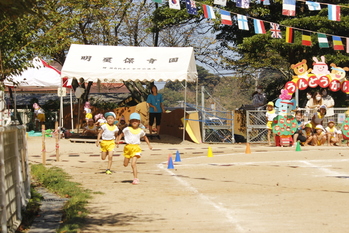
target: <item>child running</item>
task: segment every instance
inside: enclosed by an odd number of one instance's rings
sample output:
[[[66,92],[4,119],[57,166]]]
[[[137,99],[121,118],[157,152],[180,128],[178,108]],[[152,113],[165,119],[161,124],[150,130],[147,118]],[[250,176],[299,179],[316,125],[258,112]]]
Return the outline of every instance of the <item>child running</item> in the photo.
[[[140,125],[141,119],[140,114],[136,113],[132,113],[130,116],[130,126],[123,129],[123,132],[118,136],[117,141],[117,148],[118,146],[118,141],[123,137],[124,137],[126,144],[124,148],[124,166],[127,167],[131,159],[131,166],[133,171],[134,179],[132,183],[133,184],[135,185],[139,183],[139,180],[137,174],[137,169],[136,162],[137,164],[137,159],[141,157],[141,153],[142,151],[140,147],[140,142],[141,138],[145,138],[144,139],[148,145],[149,149],[152,150],[152,146],[150,144],[148,139],[145,135],[145,132],[139,127]]]
[[[115,143],[117,143],[117,141],[116,137],[118,132],[118,128],[114,123],[116,117],[115,113],[111,112],[108,112],[104,114],[107,122],[107,124],[102,125],[98,135],[97,138],[96,144],[97,148],[100,144],[101,150],[101,160],[105,160],[108,155],[108,165],[106,170],[106,174],[112,174],[111,170],[110,170],[112,165],[113,151],[115,147]],[[102,142],[99,142],[100,138],[102,138]]]
[[[273,145],[271,143],[272,125],[272,123],[273,119],[277,116],[276,112],[275,114],[274,103],[270,101],[270,103],[269,101],[266,107],[267,109],[266,115],[267,119],[267,126],[268,132],[267,136],[268,140],[268,144],[269,146]]]
[[[329,120],[328,125],[325,130],[326,130],[327,134],[328,145],[332,146],[336,146],[338,142],[339,147],[341,145],[342,135],[341,131],[336,128],[333,120]]]

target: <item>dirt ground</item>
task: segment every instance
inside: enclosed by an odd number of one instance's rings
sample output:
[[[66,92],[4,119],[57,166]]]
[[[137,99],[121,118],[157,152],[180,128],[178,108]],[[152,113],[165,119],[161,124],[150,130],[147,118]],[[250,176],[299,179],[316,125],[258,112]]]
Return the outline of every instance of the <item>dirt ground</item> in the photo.
[[[56,163],[55,152],[55,141],[51,138],[46,139],[47,164],[61,167],[86,188],[103,194],[94,194],[88,206],[90,212],[83,232],[233,232],[241,233],[248,232],[266,233],[293,232],[349,232],[349,148],[345,146],[339,147],[302,147],[302,151],[295,152],[295,148],[280,148],[261,145],[251,145],[252,154],[245,154],[246,144],[195,144],[164,136],[161,140],[155,139],[151,141],[154,148],[151,152],[145,143],[141,145],[144,150],[142,158],[138,162],[140,185],[131,185],[133,178],[130,167],[123,167],[122,146],[116,149],[112,169],[113,175],[104,174],[107,162],[100,159],[99,150],[93,143],[72,143],[68,140],[60,140],[60,161]],[[32,163],[41,163],[41,138],[30,137],[28,140],[29,158]],[[181,153],[181,162],[174,162],[174,169],[167,169],[167,160],[170,153],[174,158],[177,150]],[[207,157],[208,146],[212,147],[213,157]]]

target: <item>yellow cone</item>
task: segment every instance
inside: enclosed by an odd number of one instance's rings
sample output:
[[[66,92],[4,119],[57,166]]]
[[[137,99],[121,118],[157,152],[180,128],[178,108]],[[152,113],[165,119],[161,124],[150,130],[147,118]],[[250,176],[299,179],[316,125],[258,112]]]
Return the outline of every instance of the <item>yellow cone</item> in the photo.
[[[210,147],[208,147],[208,150],[207,157],[213,157],[213,155],[212,148]]]

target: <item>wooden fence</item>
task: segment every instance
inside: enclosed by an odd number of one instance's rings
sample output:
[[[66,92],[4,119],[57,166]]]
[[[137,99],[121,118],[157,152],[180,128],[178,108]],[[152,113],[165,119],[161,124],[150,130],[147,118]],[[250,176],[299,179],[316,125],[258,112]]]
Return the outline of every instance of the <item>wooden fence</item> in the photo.
[[[7,232],[14,232],[19,225],[22,219],[21,211],[26,205],[30,197],[30,174],[28,161],[27,148],[26,131],[24,126],[9,126],[7,127],[0,127],[0,227],[1,225],[0,232],[6,233]]]

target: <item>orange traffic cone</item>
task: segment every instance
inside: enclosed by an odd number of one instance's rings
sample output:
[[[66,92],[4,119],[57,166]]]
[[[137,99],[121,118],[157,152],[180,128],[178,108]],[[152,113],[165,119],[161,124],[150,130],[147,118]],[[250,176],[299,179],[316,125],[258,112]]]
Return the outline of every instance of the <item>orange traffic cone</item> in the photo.
[[[246,143],[246,147],[245,154],[251,154],[250,143]]]

